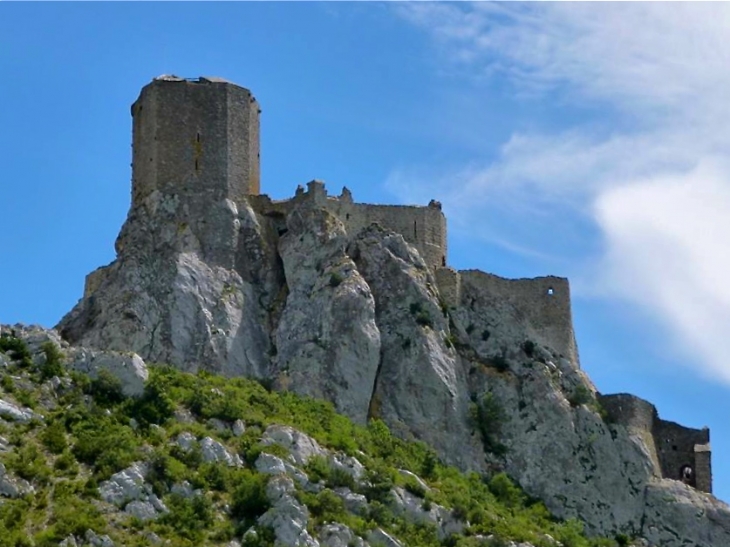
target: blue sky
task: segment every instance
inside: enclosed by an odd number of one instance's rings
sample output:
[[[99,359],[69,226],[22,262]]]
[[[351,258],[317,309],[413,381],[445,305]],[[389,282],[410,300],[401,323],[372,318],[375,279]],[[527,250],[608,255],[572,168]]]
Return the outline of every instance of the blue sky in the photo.
[[[662,417],[694,427],[711,427],[716,495],[730,500],[730,363],[725,356],[730,324],[730,224],[729,103],[730,4],[567,4],[190,3],[32,4],[0,3],[0,149],[3,159],[0,174],[0,323],[25,322],[53,326],[81,297],[84,275],[114,258],[113,243],[130,206],[130,107],[142,86],[161,73],[221,76],[252,89],[262,107],[262,191],[281,199],[312,178],[324,179],[333,194],[348,185],[357,201],[425,204],[432,198],[442,201],[449,220],[450,264],[458,268],[477,268],[510,278],[557,274],[571,278],[574,318],[582,365],[602,393],[631,392],[655,402]]]

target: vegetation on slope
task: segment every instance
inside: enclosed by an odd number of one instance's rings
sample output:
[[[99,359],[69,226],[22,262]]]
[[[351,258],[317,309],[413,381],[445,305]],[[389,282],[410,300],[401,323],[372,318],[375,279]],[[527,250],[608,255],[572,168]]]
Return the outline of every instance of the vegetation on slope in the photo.
[[[83,538],[88,530],[107,535],[118,545],[150,545],[159,539],[171,546],[222,545],[237,537],[245,546],[273,545],[272,531],[257,527],[257,535],[244,535],[270,507],[265,488],[270,476],[257,472],[254,463],[263,450],[286,457],[283,447],[261,444],[263,430],[273,424],[287,424],[313,437],[324,447],[356,457],[367,469],[366,487],[358,484],[320,458],[313,458],[304,469],[311,481],[321,480],[327,486],[317,494],[300,490],[296,497],[309,508],[311,533],[327,522],[343,522],[362,537],[378,526],[411,547],[505,545],[508,540],[526,541],[538,546],[555,545],[548,535],[568,547],[607,547],[626,544],[625,538],[609,539],[585,538],[579,521],[557,522],[542,503],[529,498],[503,474],[486,475],[466,474],[443,464],[425,444],[396,439],[380,420],[361,428],[335,412],[329,403],[270,391],[257,382],[241,378],[230,379],[203,373],[192,375],[164,366],[153,366],[142,398],[124,398],[118,381],[107,373],[92,381],[83,375],[64,373],[61,351],[51,345],[44,346],[45,362],[35,366],[21,340],[5,336],[0,342],[0,348],[15,360],[10,367],[0,371],[0,399],[34,409],[38,416],[27,423],[0,422],[0,435],[10,446],[0,457],[9,474],[30,482],[34,491],[15,499],[0,499],[0,547],[55,546],[70,535]],[[147,480],[170,511],[155,520],[141,521],[100,500],[98,485],[113,474],[138,461],[147,462],[150,470]],[[412,523],[392,511],[392,487],[400,486],[422,499],[424,509],[435,503],[450,509],[453,516],[470,523],[463,534],[439,539],[435,526]],[[229,467],[220,462],[205,463],[199,450],[183,451],[173,440],[183,432],[212,437],[243,458],[244,467]],[[344,485],[368,497],[368,511],[358,515],[349,512],[333,489]],[[171,492],[171,486],[186,481],[203,494],[187,498]],[[216,426],[216,419],[229,424],[242,419],[247,429],[239,436]],[[400,470],[407,470],[421,477],[429,489]]]

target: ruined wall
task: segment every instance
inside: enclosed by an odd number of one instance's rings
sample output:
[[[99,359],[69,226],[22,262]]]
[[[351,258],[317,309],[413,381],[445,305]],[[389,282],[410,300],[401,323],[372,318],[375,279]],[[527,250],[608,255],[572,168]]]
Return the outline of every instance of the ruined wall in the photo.
[[[711,473],[709,467],[709,429],[694,429],[685,427],[673,422],[656,419],[654,426],[654,436],[662,471],[664,477],[678,480],[682,480],[682,468],[689,465],[692,470],[692,477],[689,484],[699,488],[700,484],[707,487],[702,489],[711,492]],[[699,451],[695,451],[695,446],[702,447]],[[703,460],[707,461],[706,465]]]
[[[285,215],[294,207],[305,200],[309,200],[326,209],[339,218],[350,235],[354,235],[374,223],[378,224],[387,229],[402,235],[406,241],[416,247],[428,266],[435,269],[445,265],[447,253],[446,240],[446,220],[439,205],[419,206],[376,205],[353,202],[351,194],[345,188],[339,197],[329,197],[322,181],[311,181],[306,192],[300,190],[291,200],[273,201],[266,196],[248,197],[249,201],[260,214],[275,211]]]
[[[649,448],[654,462],[662,477],[677,480],[683,480],[682,469],[688,465],[692,470],[692,476],[688,483],[701,491],[712,492],[711,455],[709,441],[709,430],[688,428],[672,422],[659,419],[655,406],[639,397],[628,394],[612,394],[610,395],[599,395],[599,401],[608,414],[609,421],[630,428],[634,434],[639,434]]]
[[[634,395],[623,393],[606,395],[598,394],[598,400],[607,413],[609,422],[625,426],[630,429],[631,433],[640,437],[649,451],[654,468],[659,475],[663,476],[663,473],[653,433],[655,422],[658,418],[656,409],[654,405]]]
[[[456,307],[461,303],[461,275],[455,269],[448,267],[436,268],[434,273],[439,293],[446,305],[451,308]]]
[[[577,365],[578,357],[573,328],[569,284],[567,279],[551,276],[528,279],[507,279],[477,270],[464,270],[459,272],[461,279],[461,305],[468,306],[472,304],[465,299],[470,299],[477,295],[482,305],[507,307],[513,317],[523,325],[528,325],[538,342],[553,349]]]
[[[239,201],[245,194],[259,194],[259,107],[249,90],[215,78],[202,78],[193,81],[172,77],[160,77],[144,87],[132,107],[133,125],[133,158],[132,205],[136,208],[149,193],[155,190],[170,194],[195,195],[214,201],[226,198]]]

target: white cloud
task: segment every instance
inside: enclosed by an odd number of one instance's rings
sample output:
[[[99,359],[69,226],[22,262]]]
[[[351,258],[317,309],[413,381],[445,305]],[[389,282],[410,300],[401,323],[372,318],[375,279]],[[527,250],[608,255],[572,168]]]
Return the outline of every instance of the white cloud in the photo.
[[[707,372],[718,376],[730,384],[730,370],[723,345],[730,327],[730,284],[726,275],[730,268],[730,190],[728,169],[706,161],[692,171],[679,175],[659,175],[603,192],[595,203],[596,218],[606,237],[607,251],[600,266],[598,279],[608,284],[609,291],[639,303],[672,331],[680,335],[685,349],[704,364]]]
[[[730,4],[643,3],[431,4],[408,4],[397,9],[405,18],[431,33],[439,47],[441,62],[487,86],[500,78],[508,78],[515,92],[535,100],[559,100],[564,111],[572,104],[606,111],[601,126],[576,124],[553,131],[515,133],[502,147],[496,160],[488,164],[473,164],[433,178],[435,186],[450,188],[443,200],[446,210],[466,224],[476,220],[485,224],[492,240],[526,252],[550,248],[548,238],[575,237],[573,222],[589,220],[603,236],[599,267],[578,280],[586,292],[620,295],[658,317],[687,355],[700,358],[705,372],[730,383],[730,372],[721,343],[730,325],[730,283],[723,282],[730,265],[730,168],[716,159],[730,150],[730,102],[725,98],[730,82]],[[402,168],[388,182],[410,199],[432,198],[435,188],[423,187],[422,179],[429,166]],[[574,272],[583,275],[595,256],[570,257],[586,262]]]

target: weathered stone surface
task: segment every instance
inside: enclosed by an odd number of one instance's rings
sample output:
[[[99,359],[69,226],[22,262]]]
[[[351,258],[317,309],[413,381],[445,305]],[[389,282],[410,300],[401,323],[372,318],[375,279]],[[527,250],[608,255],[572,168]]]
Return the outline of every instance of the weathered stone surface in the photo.
[[[419,498],[402,488],[397,487],[393,489],[393,507],[395,515],[401,515],[411,522],[422,524],[431,524],[436,526],[438,531],[439,539],[443,539],[453,534],[459,534],[463,533],[466,527],[465,523],[453,517],[452,512],[437,504],[431,502],[428,510],[423,508],[423,499]]]
[[[296,547],[319,547],[319,542],[311,536],[307,530],[309,515],[307,508],[298,502],[294,496],[295,487],[291,478],[284,475],[272,477],[267,487],[267,497],[273,506],[257,520],[260,525],[271,527],[274,531],[277,545],[282,545]]]
[[[400,235],[385,232],[376,226],[371,226],[357,237],[347,250],[375,296],[377,322],[381,335],[381,360],[375,388],[370,405],[370,415],[381,418],[400,434],[406,436],[412,435],[430,444],[450,462],[465,468],[479,468],[483,460],[481,446],[472,437],[467,427],[469,396],[464,369],[455,350],[446,345],[450,324],[441,309],[433,277],[416,250],[408,245]]]
[[[212,203],[202,195],[199,210],[190,210],[190,199],[183,204],[179,196],[153,191],[131,212],[117,240],[117,260],[88,277],[85,297],[57,326],[65,338],[77,345],[121,351],[133,351],[149,361],[170,363],[187,370],[195,370],[203,363],[224,374],[266,377],[270,341],[267,329],[268,289],[275,290],[267,280],[271,265],[264,251],[270,245],[265,240],[265,233],[251,209],[243,203],[237,205],[226,199]],[[239,245],[246,245],[246,254],[237,258]]]
[[[158,515],[158,513],[150,501],[141,501],[135,500],[128,503],[125,508],[126,513],[143,521],[155,519]]]
[[[84,538],[87,544],[96,547],[115,547],[114,543],[108,535],[97,535],[94,531],[89,529],[85,533]]]
[[[0,418],[10,421],[22,423],[26,423],[30,421],[34,418],[40,418],[40,416],[35,414],[32,410],[26,408],[22,408],[15,405],[4,400],[0,399]]]
[[[143,520],[155,519],[159,514],[168,512],[167,506],[154,494],[150,485],[145,482],[145,477],[148,471],[147,464],[138,462],[113,475],[109,480],[102,482],[99,486],[100,497],[105,501],[125,510],[126,512]]]
[[[19,477],[14,477],[8,474],[4,465],[0,462],[0,496],[11,498],[17,498],[26,494],[34,492],[34,488],[25,480]]]
[[[352,492],[349,488],[343,487],[335,488],[334,492],[343,500],[345,507],[348,511],[362,516],[366,514],[369,506],[366,496]]]
[[[288,462],[272,454],[262,452],[258,457],[255,463],[256,470],[262,473],[274,475],[286,474],[293,479],[303,488],[308,491],[318,492],[322,488],[319,484],[315,484],[310,482],[307,476],[302,470]]]
[[[301,432],[289,426],[277,425],[272,425],[267,428],[262,437],[262,444],[276,444],[286,449],[290,452],[291,458],[293,463],[300,466],[305,465],[312,457],[317,456],[327,457],[330,453],[321,447],[316,440]]]
[[[638,531],[644,504],[644,486],[656,472],[646,454],[646,447],[620,427],[609,428],[595,411],[585,405],[571,407],[553,372],[540,363],[517,368],[515,373],[501,372],[475,364],[471,385],[477,389],[476,400],[488,395],[499,412],[499,438],[506,448],[502,461],[506,471],[512,476],[532,495],[544,500],[549,509],[564,518],[580,517],[592,532],[615,530],[632,534]]]
[[[287,219],[288,232],[280,239],[279,250],[283,263],[289,293],[276,333],[277,356],[276,369],[286,372],[289,388],[299,393],[332,401],[337,409],[360,423],[365,423],[380,356],[380,334],[375,318],[375,303],[370,288],[360,274],[351,258],[346,255],[347,237],[342,223],[334,216],[322,209],[306,204],[294,210]]]
[[[368,541],[372,544],[381,545],[384,547],[402,547],[402,544],[393,537],[386,532],[380,528],[375,528],[377,529],[372,530],[368,536]]]
[[[189,432],[181,432],[176,439],[177,444],[183,451],[187,452],[193,449],[198,444],[195,436]]]
[[[232,432],[234,436],[239,437],[243,435],[245,433],[246,429],[245,425],[243,421],[239,419],[234,422],[232,426]]]
[[[148,371],[145,363],[139,355],[129,352],[97,351],[86,348],[70,349],[68,355],[68,366],[72,369],[89,375],[92,379],[97,377],[102,370],[111,374],[120,381],[122,391],[125,396],[136,397],[142,395],[145,383],[148,377]]]
[[[320,544],[327,547],[365,547],[366,543],[360,537],[353,533],[351,529],[345,525],[337,523],[329,523],[322,526],[318,532]]]
[[[205,437],[200,443],[202,453],[203,461],[208,462],[220,462],[225,464],[230,467],[239,467],[243,465],[243,462],[238,454],[232,453],[223,445],[210,437]]]
[[[678,547],[690,544],[699,547],[711,547],[730,545],[730,506],[710,495],[698,491],[677,481],[665,480],[651,480],[646,489],[646,503],[643,524],[640,535],[647,539],[652,545],[672,547]]]
[[[129,467],[111,476],[109,480],[102,482],[99,486],[99,492],[102,499],[121,508],[127,503],[134,500],[142,500],[146,501],[152,493],[152,488],[144,481],[148,470],[146,464],[138,462]]]

